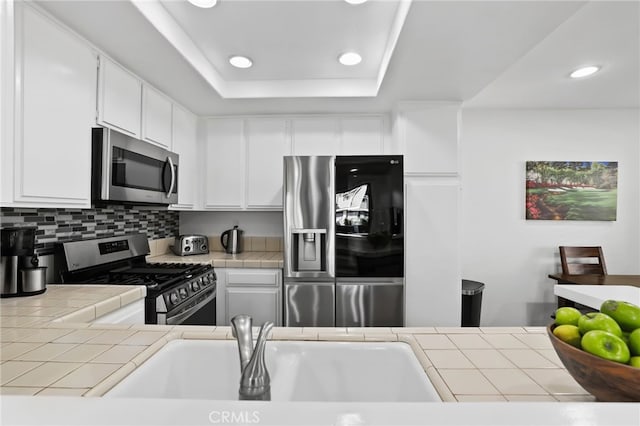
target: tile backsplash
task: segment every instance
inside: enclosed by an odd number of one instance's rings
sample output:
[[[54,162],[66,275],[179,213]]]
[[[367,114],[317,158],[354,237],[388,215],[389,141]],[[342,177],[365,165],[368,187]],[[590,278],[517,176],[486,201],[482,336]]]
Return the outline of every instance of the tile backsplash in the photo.
[[[103,208],[81,209],[65,209],[45,208],[41,209],[25,208],[13,208],[1,207],[0,212],[0,223],[2,228],[36,226],[36,252],[41,255],[53,253],[54,243],[67,241],[103,237],[118,236],[133,233],[145,233],[149,239],[158,239],[178,236],[179,229],[179,212],[158,209],[151,207],[132,207],[120,205],[110,205]]]

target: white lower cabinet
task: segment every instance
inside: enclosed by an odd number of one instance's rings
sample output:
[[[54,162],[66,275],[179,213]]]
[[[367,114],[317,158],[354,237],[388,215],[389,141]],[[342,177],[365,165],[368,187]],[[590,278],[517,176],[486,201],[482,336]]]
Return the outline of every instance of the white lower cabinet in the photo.
[[[259,326],[269,320],[277,326],[282,325],[282,270],[275,269],[217,268],[218,277],[224,274],[224,312],[222,316],[225,323],[217,325],[229,325],[231,318],[240,314],[251,315],[254,326]],[[218,298],[221,294],[220,278],[218,278]]]
[[[145,324],[145,299],[140,299],[111,312],[101,316],[92,321],[93,323],[110,324]]]

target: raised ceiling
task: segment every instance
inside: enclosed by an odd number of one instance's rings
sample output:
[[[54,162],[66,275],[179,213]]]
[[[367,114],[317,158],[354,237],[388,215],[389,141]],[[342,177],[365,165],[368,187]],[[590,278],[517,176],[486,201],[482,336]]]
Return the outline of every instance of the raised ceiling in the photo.
[[[324,97],[349,97],[376,96],[395,46],[410,5],[410,0],[386,0],[354,5],[341,1],[222,1],[215,7],[204,9],[196,7],[186,1],[164,0],[145,0],[132,3],[167,40],[180,52],[223,98]],[[364,60],[355,66],[344,66],[337,61],[339,55],[346,52],[358,52]],[[254,66],[247,69],[233,68],[228,60],[233,54],[251,57]]]
[[[360,5],[350,5],[341,0],[256,1],[240,0],[221,0],[211,9],[197,9],[183,0],[108,1],[50,0],[36,2],[122,64],[199,115],[241,114],[355,112],[391,111],[402,100],[459,101],[475,107],[526,108],[640,108],[639,2],[523,1],[412,1],[372,0]],[[588,61],[605,65],[601,74],[578,82],[566,78],[571,69]],[[359,50],[364,59],[360,65],[346,69],[335,60],[343,50]],[[256,66],[247,70],[232,69],[225,60],[232,54],[250,55]]]

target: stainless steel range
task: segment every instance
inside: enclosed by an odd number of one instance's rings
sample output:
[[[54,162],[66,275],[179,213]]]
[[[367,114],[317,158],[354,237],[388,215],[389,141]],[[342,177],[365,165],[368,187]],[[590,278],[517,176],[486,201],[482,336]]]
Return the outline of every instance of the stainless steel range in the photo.
[[[145,300],[145,324],[190,325],[216,325],[216,276],[212,265],[198,264],[148,263],[145,258],[150,252],[146,234],[133,234],[125,236],[67,242],[58,245],[56,251],[56,264],[60,271],[62,283],[146,285],[147,293]]]

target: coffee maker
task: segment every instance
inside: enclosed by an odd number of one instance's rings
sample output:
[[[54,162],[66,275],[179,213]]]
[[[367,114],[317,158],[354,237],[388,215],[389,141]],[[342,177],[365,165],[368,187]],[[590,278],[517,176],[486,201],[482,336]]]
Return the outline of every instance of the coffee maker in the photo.
[[[5,228],[0,230],[0,285],[2,298],[8,297],[25,296],[40,294],[46,291],[46,267],[38,267],[38,259],[34,252],[36,227],[24,227],[22,228]]]

